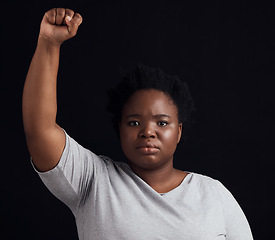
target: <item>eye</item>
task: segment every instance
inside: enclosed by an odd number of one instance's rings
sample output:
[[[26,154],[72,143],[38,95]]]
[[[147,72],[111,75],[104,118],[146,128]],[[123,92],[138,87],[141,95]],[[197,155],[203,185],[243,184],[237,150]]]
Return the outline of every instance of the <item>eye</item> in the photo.
[[[127,124],[130,126],[138,126],[139,124],[139,122],[137,121],[131,121]]]
[[[169,123],[165,121],[160,121],[156,124],[158,124],[158,126],[163,127],[167,125]]]

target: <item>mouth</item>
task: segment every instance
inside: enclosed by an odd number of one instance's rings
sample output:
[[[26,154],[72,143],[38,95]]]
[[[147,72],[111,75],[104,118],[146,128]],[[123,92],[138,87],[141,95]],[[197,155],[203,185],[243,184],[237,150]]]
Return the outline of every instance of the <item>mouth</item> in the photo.
[[[137,150],[142,153],[147,155],[152,154],[154,154],[160,151],[159,147],[155,146],[157,145],[151,144],[147,143],[149,144],[145,144],[137,147]]]

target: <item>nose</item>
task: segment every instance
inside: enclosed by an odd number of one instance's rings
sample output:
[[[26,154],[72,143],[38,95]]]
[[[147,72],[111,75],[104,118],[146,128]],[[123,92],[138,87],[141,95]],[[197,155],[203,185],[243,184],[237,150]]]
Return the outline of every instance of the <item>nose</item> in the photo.
[[[151,127],[149,126],[151,125],[146,125],[148,126],[145,126],[141,129],[139,133],[139,137],[144,138],[156,138],[156,134],[155,130]]]

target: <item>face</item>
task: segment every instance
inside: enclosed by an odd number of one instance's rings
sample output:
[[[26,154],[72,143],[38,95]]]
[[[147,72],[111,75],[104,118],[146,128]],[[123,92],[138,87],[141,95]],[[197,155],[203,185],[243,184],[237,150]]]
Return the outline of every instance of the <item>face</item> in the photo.
[[[137,168],[146,170],[159,169],[167,165],[172,163],[174,153],[181,136],[182,126],[179,122],[177,108],[169,96],[161,91],[149,89],[151,90],[140,90],[134,93],[128,100],[124,106],[119,127],[120,133],[120,137],[122,149],[132,168]]]

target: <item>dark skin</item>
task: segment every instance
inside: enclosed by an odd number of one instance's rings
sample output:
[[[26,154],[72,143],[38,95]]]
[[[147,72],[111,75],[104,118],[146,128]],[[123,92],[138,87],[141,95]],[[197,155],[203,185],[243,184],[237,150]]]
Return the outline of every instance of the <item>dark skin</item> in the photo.
[[[81,15],[70,9],[60,8],[54,8],[45,13],[40,26],[40,30],[36,50],[31,62],[24,86],[22,106],[24,129],[28,147],[34,163],[36,167],[39,171],[44,172],[54,168],[58,163],[65,146],[65,135],[61,127],[56,124],[57,104],[57,91],[56,93],[58,67],[59,67],[60,48],[63,42],[75,36],[82,21]]]
[[[149,90],[140,90],[134,93],[129,99],[124,106],[122,113],[121,121],[119,125],[120,133],[120,137],[122,149],[128,160],[129,165],[133,171],[156,191],[160,193],[168,192],[180,185],[188,173],[174,168],[173,165],[173,156],[181,137],[182,129],[182,123],[179,124],[177,108],[168,95],[158,90],[151,89]]]
[[[60,47],[62,43],[76,35],[78,28],[82,21],[80,14],[74,12],[73,10],[61,8],[54,8],[45,13],[41,24],[37,47],[30,66],[24,87],[22,108],[23,112],[24,129],[26,136],[28,147],[35,165],[39,171],[44,172],[54,168],[58,163],[65,146],[65,135],[63,130],[57,125],[56,120],[57,107],[56,96],[57,75],[59,63]],[[169,138],[169,131],[164,134],[167,127],[163,127],[158,129],[154,128],[156,136],[144,137],[138,138],[144,141],[151,141],[158,145],[159,149],[145,150],[148,154],[141,154],[142,150],[137,151],[133,149],[137,135],[137,128],[129,128],[129,125],[125,125],[125,120],[130,120],[123,117],[120,125],[122,146],[132,168],[134,172],[144,180],[157,191],[162,192],[167,192],[179,185],[187,174],[173,168],[173,154],[177,144],[177,137],[181,131],[181,124],[172,125],[169,124],[170,133],[174,133]],[[176,115],[177,111],[172,102],[168,100],[167,96],[155,92],[152,95],[150,91],[143,96],[128,101],[125,106],[123,114],[127,114],[131,109],[135,111],[130,114],[141,114],[141,127],[150,122],[150,113],[166,114],[170,114],[173,122],[178,121]],[[166,108],[162,109],[158,105],[153,103],[165,104]],[[127,149],[127,140],[130,144],[129,147],[130,153]],[[165,135],[172,141],[166,141],[167,137],[163,138]],[[154,102],[152,96],[155,95]],[[133,157],[137,154],[138,158]],[[139,99],[138,103],[134,102]],[[173,112],[169,112],[172,108]],[[154,125],[150,124],[150,128]],[[147,111],[142,112],[143,109]]]

